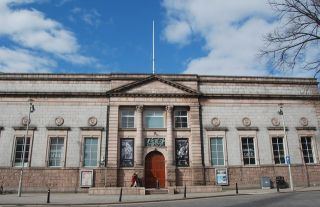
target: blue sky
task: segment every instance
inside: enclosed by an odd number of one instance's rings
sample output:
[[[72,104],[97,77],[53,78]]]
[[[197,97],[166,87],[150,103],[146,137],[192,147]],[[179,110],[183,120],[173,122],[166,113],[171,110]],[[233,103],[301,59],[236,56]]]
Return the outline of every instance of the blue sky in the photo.
[[[223,1],[219,0],[0,0],[0,68],[1,72],[39,72],[62,73],[108,73],[112,72],[135,73],[152,73],[152,21],[155,20],[156,73],[193,73],[212,75],[247,75],[306,76],[306,74],[298,71],[283,73],[271,67],[266,60],[258,58],[257,54],[263,43],[262,36],[273,29],[279,23],[266,1],[260,0],[248,0],[244,1],[232,0]]]

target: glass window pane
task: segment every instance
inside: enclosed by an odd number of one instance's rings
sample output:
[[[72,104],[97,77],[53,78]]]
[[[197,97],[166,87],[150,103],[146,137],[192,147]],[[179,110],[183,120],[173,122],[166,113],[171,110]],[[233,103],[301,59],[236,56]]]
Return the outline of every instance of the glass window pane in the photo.
[[[312,147],[312,140],[310,136],[304,136],[306,137],[301,137],[301,145],[304,158],[305,163],[314,163]]]
[[[62,161],[64,152],[64,138],[62,137],[51,137],[50,140],[50,145],[49,162],[49,166],[57,167],[62,165]]]
[[[97,166],[98,152],[98,138],[92,137],[86,137],[84,143],[84,160],[83,165],[86,167],[92,167]]]
[[[24,147],[25,146],[26,146],[25,149],[24,166],[28,166],[29,159],[30,137],[29,137],[26,139],[24,138],[26,137],[16,137],[15,155],[15,161],[14,165],[17,166],[22,166],[23,155]],[[24,143],[25,141],[26,140],[26,143]]]
[[[211,158],[211,164],[214,165],[224,165],[224,159],[223,142],[223,138],[219,137],[212,137],[214,138],[210,138],[210,142]]]
[[[174,121],[175,128],[187,128],[188,126],[188,121],[187,114],[188,114],[187,110],[175,110],[174,115],[174,119],[175,123]]]
[[[255,164],[255,156],[254,143],[254,139],[251,137],[243,137],[242,140],[242,147],[243,161],[244,165]]]

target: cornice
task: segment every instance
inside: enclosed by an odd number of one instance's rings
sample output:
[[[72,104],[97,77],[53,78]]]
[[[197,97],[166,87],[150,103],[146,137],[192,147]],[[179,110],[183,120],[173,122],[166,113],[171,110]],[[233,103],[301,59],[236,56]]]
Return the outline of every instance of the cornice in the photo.
[[[62,98],[77,97],[82,97],[101,98],[106,97],[106,94],[102,92],[19,92],[8,92],[0,91],[0,97],[58,97]]]
[[[204,94],[200,97],[202,98],[213,99],[256,99],[266,99],[270,100],[271,99],[296,100],[320,100],[320,95],[294,95],[276,94]]]

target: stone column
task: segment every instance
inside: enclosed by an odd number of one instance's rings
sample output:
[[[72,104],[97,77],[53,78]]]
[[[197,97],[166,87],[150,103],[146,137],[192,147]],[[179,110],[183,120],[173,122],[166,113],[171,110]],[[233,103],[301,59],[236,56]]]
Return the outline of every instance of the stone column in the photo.
[[[167,128],[166,141],[167,153],[168,151],[167,158],[167,162],[169,165],[173,165],[174,158],[174,154],[175,150],[173,149],[174,147],[173,130],[172,112],[173,107],[171,106],[166,106],[166,124]]]
[[[143,111],[143,107],[142,105],[138,105],[137,107],[136,105],[136,112],[135,121],[136,129],[135,148],[135,163],[136,167],[141,167],[143,163],[143,158],[144,142],[144,138],[142,133],[143,129],[143,125],[142,127],[143,121],[143,114],[142,116]]]
[[[175,186],[176,184],[175,162],[174,158],[175,156],[175,140],[173,136],[173,115],[172,117],[173,106],[166,106],[166,121],[167,131],[166,138],[167,158],[166,162],[167,164],[167,174],[166,185],[169,186]]]

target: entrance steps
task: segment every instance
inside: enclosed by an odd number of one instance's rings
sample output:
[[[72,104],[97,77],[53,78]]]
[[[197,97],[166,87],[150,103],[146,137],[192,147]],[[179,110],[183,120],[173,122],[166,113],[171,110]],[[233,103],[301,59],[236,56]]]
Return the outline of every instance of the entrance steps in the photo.
[[[169,192],[169,190],[167,189],[162,188],[160,189],[153,188],[149,188],[145,190],[146,195],[162,194],[168,194]]]

